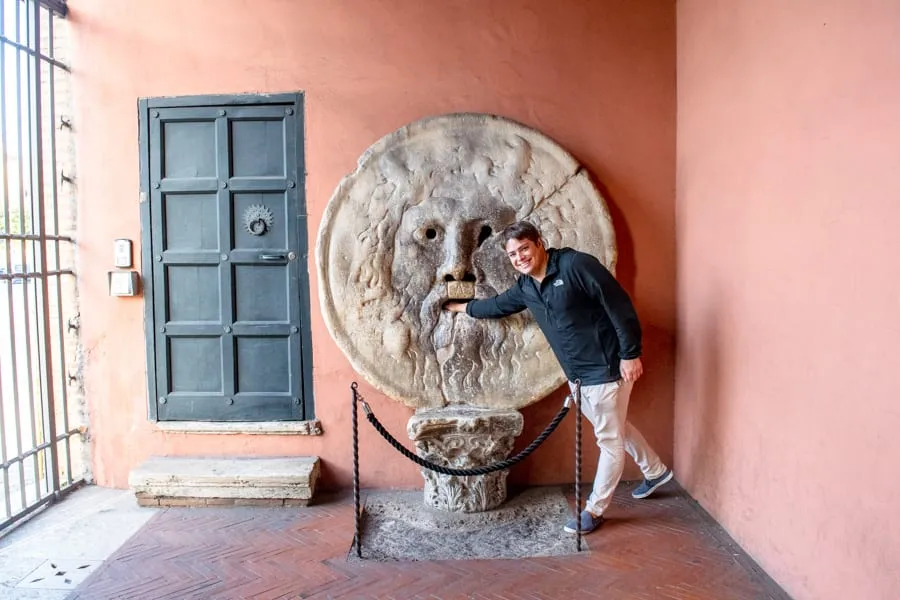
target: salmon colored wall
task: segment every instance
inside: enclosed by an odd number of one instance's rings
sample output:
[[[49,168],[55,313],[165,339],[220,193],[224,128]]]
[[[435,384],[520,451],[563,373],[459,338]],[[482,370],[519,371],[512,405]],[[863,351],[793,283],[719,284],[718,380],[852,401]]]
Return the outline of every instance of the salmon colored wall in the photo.
[[[681,482],[764,568],[798,600],[897,599],[900,587],[900,470],[900,350],[900,4],[895,0],[737,0],[717,3],[685,0],[678,2],[678,157],[677,161],[678,329],[676,419],[676,468]]]
[[[606,186],[622,251],[619,274],[635,298],[646,329],[647,376],[634,395],[633,415],[667,460],[672,456],[674,343],[675,3],[645,1],[441,0],[260,0],[252,2],[209,0],[136,2],[69,0],[77,107],[80,211],[79,243],[83,338],[96,480],[103,485],[126,487],[128,471],[148,455],[319,455],[323,461],[324,486],[348,486],[351,478],[348,385],[356,376],[330,337],[319,314],[313,250],[319,223],[332,191],[369,145],[402,125],[425,116],[458,111],[489,112],[515,119],[550,135],[574,154]],[[163,434],[147,418],[142,299],[108,298],[105,274],[111,263],[112,240],[121,236],[140,240],[137,105],[138,97],[303,90],[306,95],[307,196],[309,216],[315,409],[326,433],[321,438]],[[419,470],[392,449],[363,423],[363,486],[422,487]],[[513,470],[512,481],[537,484],[571,480],[573,420],[530,460]],[[402,437],[410,411],[363,385],[362,389],[387,427]],[[523,443],[530,441],[560,408],[561,394],[527,409]],[[595,453],[588,452],[586,474],[592,476]]]

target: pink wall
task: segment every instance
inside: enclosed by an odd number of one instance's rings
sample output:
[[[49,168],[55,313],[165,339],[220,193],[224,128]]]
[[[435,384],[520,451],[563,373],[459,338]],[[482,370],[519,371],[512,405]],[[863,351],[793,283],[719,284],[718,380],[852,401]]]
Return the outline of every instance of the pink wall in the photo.
[[[307,197],[312,247],[325,206],[340,178],[354,169],[358,156],[374,141],[406,123],[430,115],[459,111],[494,112],[541,130],[570,150],[604,185],[611,202],[621,247],[620,277],[633,294],[645,325],[647,375],[635,395],[632,414],[667,460],[672,456],[674,341],[675,3],[654,1],[440,0],[272,0],[249,2],[158,0],[151,2],[70,0],[77,110],[80,209],[79,268],[95,473],[99,484],[125,487],[129,470],[149,454],[264,455],[316,454],[323,458],[325,485],[348,485],[350,479],[348,383],[356,375],[329,336],[319,313],[313,259],[312,328],[316,412],[326,432],[322,437],[207,436],[164,434],[147,420],[142,300],[109,299],[104,275],[110,267],[112,240],[120,236],[139,240],[137,98],[151,96],[303,90],[306,94]],[[363,485],[421,487],[419,471],[365,428]],[[571,447],[573,420],[528,462],[513,471],[514,482],[546,483],[571,480]],[[410,411],[362,386],[384,424],[402,435]],[[525,411],[527,444],[558,409],[560,394]]]
[[[895,599],[900,593],[900,479],[896,462],[900,456],[900,236],[900,6],[896,0],[748,0],[716,3],[686,0],[678,2],[678,145],[677,155],[678,329],[676,417],[676,469],[681,482],[792,595],[800,600]]]

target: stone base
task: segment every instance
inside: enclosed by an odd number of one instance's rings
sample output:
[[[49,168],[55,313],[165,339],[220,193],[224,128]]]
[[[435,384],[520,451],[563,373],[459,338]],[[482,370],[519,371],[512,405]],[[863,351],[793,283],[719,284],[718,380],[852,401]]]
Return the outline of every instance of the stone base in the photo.
[[[371,492],[366,495],[362,528],[362,561],[415,561],[520,558],[577,554],[575,536],[563,531],[563,525],[572,514],[562,487],[529,488],[511,496],[509,500],[495,510],[470,514],[441,511],[423,505],[419,493],[410,491]],[[347,560],[359,562],[352,545]],[[588,551],[588,540],[582,540],[583,551]],[[561,593],[560,597],[571,597]]]
[[[489,409],[456,406],[436,409],[420,409],[410,419],[407,429],[410,439],[414,441],[417,453],[421,457],[436,464],[452,468],[467,468],[490,465],[508,458],[516,438],[523,430],[523,416],[515,410]],[[506,483],[508,469],[480,476],[448,476],[423,468],[422,472],[425,480],[424,501],[427,506],[451,512],[482,512],[497,507],[505,501],[507,493]]]
[[[152,457],[131,471],[129,478],[129,484],[140,504],[147,506],[199,506],[214,505],[295,506],[308,503],[313,497],[319,472],[319,457],[223,458]]]

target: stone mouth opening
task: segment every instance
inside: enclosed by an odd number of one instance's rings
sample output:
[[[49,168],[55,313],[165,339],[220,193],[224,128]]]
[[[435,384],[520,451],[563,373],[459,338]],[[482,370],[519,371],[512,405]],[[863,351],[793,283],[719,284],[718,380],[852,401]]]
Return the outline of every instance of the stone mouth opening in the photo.
[[[476,284],[474,276],[472,276],[471,280],[455,281],[447,281],[446,289],[446,293],[448,300],[470,300],[475,298],[476,290]]]

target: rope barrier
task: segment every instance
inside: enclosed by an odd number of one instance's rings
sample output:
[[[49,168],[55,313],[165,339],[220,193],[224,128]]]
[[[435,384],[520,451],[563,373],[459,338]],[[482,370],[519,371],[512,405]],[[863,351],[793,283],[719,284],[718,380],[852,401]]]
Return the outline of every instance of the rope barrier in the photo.
[[[362,403],[367,419],[386,441],[402,454],[420,466],[445,475],[456,476],[478,476],[510,468],[534,452],[553,432],[569,411],[573,399],[571,395],[566,396],[564,403],[553,419],[535,440],[515,456],[491,465],[462,469],[448,468],[423,459],[402,445],[378,420],[371,408],[359,392],[357,383],[353,381],[351,385],[352,395],[353,479],[355,529],[354,542],[357,557],[362,558],[361,549],[361,522],[358,437],[358,404]],[[581,381],[576,379],[574,398],[576,409],[576,469],[575,482],[576,492],[577,550],[581,552],[580,501],[581,425]]]
[[[547,437],[551,434],[566,415],[570,407],[570,397],[567,396],[563,406],[551,422],[544,430],[529,446],[513,457],[490,465],[461,469],[444,467],[423,459],[405,447],[390,434],[378,420],[365,400],[361,400],[367,419],[382,436],[388,442],[399,452],[412,461],[425,468],[445,475],[456,476],[473,476],[482,475],[506,469],[520,462],[540,446]]]

